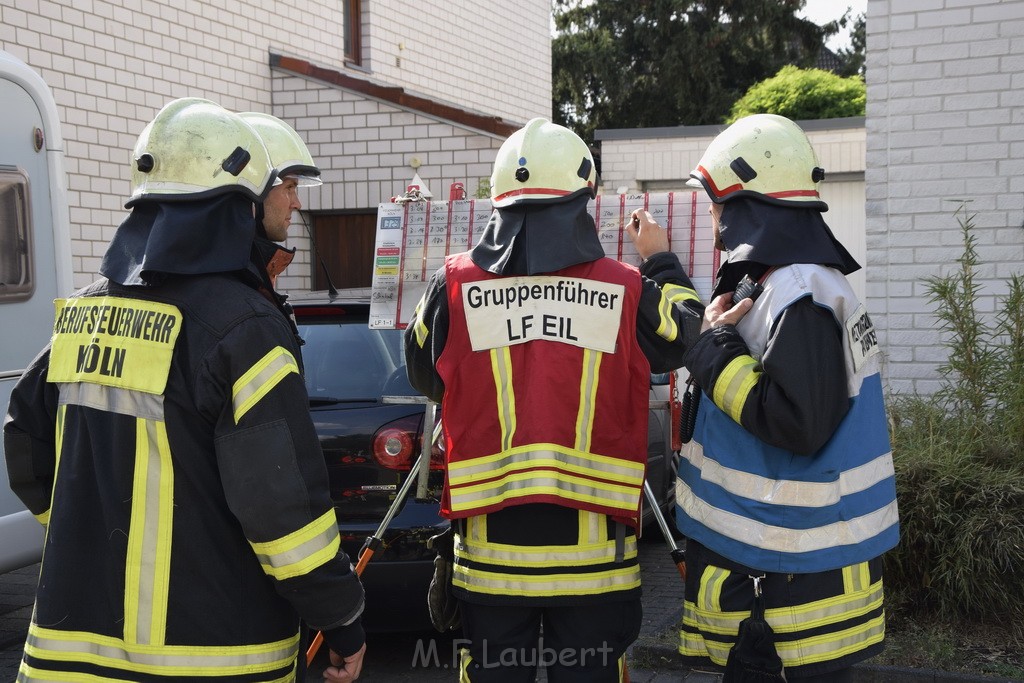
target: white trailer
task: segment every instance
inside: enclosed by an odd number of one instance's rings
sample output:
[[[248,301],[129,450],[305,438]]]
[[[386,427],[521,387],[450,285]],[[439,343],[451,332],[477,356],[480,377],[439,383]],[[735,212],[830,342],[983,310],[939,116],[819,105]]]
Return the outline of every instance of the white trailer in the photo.
[[[52,93],[40,75],[10,53],[0,50],[0,100],[3,104],[4,119],[0,129],[0,407],[5,415],[11,391],[19,376],[51,336],[54,314],[53,300],[73,292],[71,249],[63,143],[57,109]],[[0,572],[32,564],[40,559],[44,533],[43,527],[25,508],[10,489],[6,466],[0,468]]]

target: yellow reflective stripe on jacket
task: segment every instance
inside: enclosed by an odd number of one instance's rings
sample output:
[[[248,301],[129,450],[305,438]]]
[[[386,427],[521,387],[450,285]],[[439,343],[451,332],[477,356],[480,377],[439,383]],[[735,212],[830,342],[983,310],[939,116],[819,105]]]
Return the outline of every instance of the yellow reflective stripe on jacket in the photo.
[[[509,450],[516,430],[516,412],[515,393],[512,378],[511,354],[507,346],[490,350],[492,370],[498,401],[497,409],[501,431],[501,442],[503,450]]]
[[[72,661],[153,676],[168,676],[210,678],[269,672],[292,664],[298,653],[299,633],[280,641],[254,645],[236,646],[223,645],[205,646],[149,645],[129,643],[120,639],[80,631],[68,632],[43,627],[31,622],[25,646],[25,653],[41,660]],[[41,665],[42,674],[37,680],[70,680],[63,671],[48,677]]]
[[[664,296],[673,304],[690,300],[699,302],[699,296],[696,291],[692,288],[674,284],[664,284],[661,288]]]
[[[739,423],[742,410],[748,395],[762,373],[757,371],[758,361],[750,356],[743,355],[731,360],[714,384],[713,401],[718,406],[735,421]]]
[[[765,617],[776,634],[798,635],[807,632],[806,637],[776,639],[777,651],[787,667],[832,660],[862,649],[884,639],[884,612],[865,620],[871,612],[880,610],[883,603],[882,581],[860,584],[868,571],[866,562],[843,569],[844,577],[857,575],[859,587],[847,583],[845,594],[794,606],[765,609]],[[750,615],[748,611],[721,612],[717,599],[705,597],[719,589],[729,571],[709,566],[701,578],[700,603],[686,602],[683,619],[684,629],[681,633],[680,653],[686,656],[708,656],[717,663],[724,664],[739,629],[739,623]],[[860,621],[842,629],[829,631],[829,627],[859,619]],[[722,641],[709,637],[716,634],[722,636]]]
[[[124,619],[124,637],[126,642],[144,645],[160,645],[164,642],[167,616],[173,503],[174,473],[164,423],[136,418],[136,446],[132,504],[126,561]]]
[[[607,524],[607,520],[605,515],[582,509],[578,511],[578,544],[582,545],[608,541]]]
[[[54,446],[55,450],[54,473],[54,481],[56,481],[56,474],[59,470],[60,460],[62,448],[66,413],[66,405],[58,404],[55,419],[55,425]],[[48,526],[53,503],[53,498],[55,487],[51,485],[49,505],[47,509],[42,513],[33,515],[39,523],[46,527]]]
[[[658,306],[659,316],[659,325],[655,333],[670,342],[675,341],[679,333],[678,326],[673,315],[675,304],[689,300],[699,301],[699,297],[694,289],[672,284],[666,284],[661,287],[661,294]]]
[[[421,297],[414,310],[411,323],[414,331],[417,344],[420,348],[423,348],[429,335],[429,329],[422,319],[422,313],[424,306],[424,299]]]
[[[601,361],[604,353],[588,349],[583,349],[583,369],[580,385],[579,408],[576,423],[576,440],[575,447],[579,450],[585,452],[590,451],[592,431],[594,424],[594,409],[596,405]]]
[[[459,683],[472,683],[469,672],[473,660],[468,647],[462,647],[460,650],[459,673]]]
[[[679,333],[677,324],[673,316],[674,307],[672,302],[664,289],[662,289],[658,306],[659,316],[659,324],[655,334],[670,342],[675,341]]]
[[[305,574],[335,557],[340,546],[340,539],[335,511],[331,508],[320,517],[304,527],[276,540],[267,542],[250,542],[265,572],[278,580],[282,580]]]
[[[572,574],[552,574],[541,576],[482,571],[478,569],[472,569],[456,564],[453,571],[453,585],[473,592],[509,596],[532,597],[575,595],[595,595],[617,590],[626,590],[640,587],[640,571],[638,565],[598,572],[587,572]]]
[[[460,559],[498,565],[530,567],[584,566],[614,562],[616,555],[616,540],[602,542],[576,545],[521,546],[477,541],[466,538],[459,548],[458,555]],[[632,559],[637,556],[636,536],[630,535],[625,539],[624,546],[624,560]]]
[[[503,476],[500,480],[449,490],[452,511],[478,508],[500,502],[528,496],[545,495],[555,495],[577,501],[596,504],[620,510],[630,514],[635,512],[638,499],[638,488],[607,483],[560,473],[541,470]]]
[[[531,467],[556,467],[581,474],[614,480],[622,484],[642,486],[645,473],[645,464],[577,450],[550,443],[542,443],[518,447],[495,454],[466,461],[448,463],[449,479],[452,486],[479,480],[483,476],[499,476]]]
[[[270,391],[286,376],[291,373],[299,373],[298,364],[292,354],[283,347],[278,346],[269,352],[235,382],[232,396],[235,424],[239,423],[242,417],[264,396]]]

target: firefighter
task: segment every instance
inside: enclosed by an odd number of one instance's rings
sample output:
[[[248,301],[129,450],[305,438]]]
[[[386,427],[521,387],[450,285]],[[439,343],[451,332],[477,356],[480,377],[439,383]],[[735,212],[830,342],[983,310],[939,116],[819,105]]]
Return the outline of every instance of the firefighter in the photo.
[[[257,112],[245,112],[238,115],[255,130],[265,145],[281,182],[273,186],[263,201],[256,205],[255,224],[256,233],[252,247],[250,272],[255,279],[258,291],[279,308],[292,324],[294,333],[298,334],[291,305],[287,303],[287,296],[277,290],[277,278],[294,259],[295,248],[288,249],[281,244],[287,239],[293,213],[301,209],[301,203],[298,197],[298,187],[313,187],[321,185],[320,172],[307,147],[295,130],[283,120],[268,114]]]
[[[196,681],[216,678],[237,681],[292,681],[301,675],[300,618],[323,633],[340,666],[327,668],[327,680],[350,681],[359,676],[365,647],[362,627],[363,589],[341,547],[324,461],[309,415],[297,343],[286,322],[245,276],[254,234],[253,211],[277,180],[267,150],[254,130],[239,117],[208,100],[185,98],[169,102],[143,130],[132,154],[130,212],[118,228],[101,264],[101,279],[57,303],[53,337],[15,386],[3,431],[12,489],[47,529],[36,600],[18,680]]]
[[[644,211],[629,231],[644,261],[639,270],[606,257],[586,205],[596,194],[596,169],[589,149],[574,132],[542,119],[533,119],[504,142],[497,154],[491,179],[493,214],[480,240],[470,251],[450,256],[432,277],[405,334],[408,373],[413,386],[440,405],[447,462],[441,509],[454,526],[453,592],[458,599],[467,646],[460,655],[461,676],[470,682],[533,681],[538,663],[545,665],[552,681],[620,681],[626,648],[635,640],[641,625],[640,580],[636,543],[646,459],[650,374],[676,368],[699,331],[703,307],[676,256],[668,251],[667,235]]]
[[[677,481],[677,527],[687,538],[687,574],[680,651],[689,663],[743,668],[748,651],[735,645],[741,621],[760,609],[774,633],[775,649],[789,681],[850,681],[852,664],[876,654],[883,648],[884,624],[881,555],[898,543],[898,519],[893,469],[879,369],[879,345],[872,322],[845,277],[860,267],[825,224],[818,184],[825,176],[807,136],[795,123],[778,115],[753,115],[733,123],[713,140],[691,175],[690,184],[709,194],[715,242],[725,255],[705,317],[705,330],[686,357],[686,366],[701,391],[692,440],[683,450]],[[760,292],[740,315],[725,319],[745,275]]]

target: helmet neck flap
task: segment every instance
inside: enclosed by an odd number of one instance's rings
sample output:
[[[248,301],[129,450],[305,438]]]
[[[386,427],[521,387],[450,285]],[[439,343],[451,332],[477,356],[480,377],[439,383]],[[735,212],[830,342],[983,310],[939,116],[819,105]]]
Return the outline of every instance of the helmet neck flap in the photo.
[[[719,235],[729,255],[720,268],[714,294],[732,290],[743,274],[751,271],[752,264],[774,267],[798,263],[815,264],[834,267],[847,276],[861,267],[835,237],[817,207],[773,204],[750,197],[736,197],[722,204]]]
[[[253,201],[242,193],[226,193],[194,201],[150,201],[137,203],[118,228],[101,264],[100,273],[109,279],[124,285],[159,285],[167,275],[193,275],[242,271],[248,266],[254,235]]]
[[[606,256],[597,234],[594,220],[587,210],[590,194],[579,194],[564,202],[526,203],[495,209],[480,239],[471,252],[471,258],[476,265],[497,275],[533,275],[558,271],[573,265],[593,261]]]

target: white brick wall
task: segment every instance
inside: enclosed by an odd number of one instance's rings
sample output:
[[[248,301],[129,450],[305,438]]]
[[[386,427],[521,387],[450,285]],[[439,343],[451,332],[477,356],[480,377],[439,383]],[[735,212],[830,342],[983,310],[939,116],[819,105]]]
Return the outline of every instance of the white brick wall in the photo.
[[[396,0],[363,0],[366,62],[362,70],[346,69],[342,53],[342,16],[340,3],[329,0],[252,0],[242,3],[219,0],[0,0],[0,46],[37,70],[53,90],[62,126],[68,175],[73,260],[76,287],[93,280],[107,244],[124,215],[123,203],[128,194],[128,156],[143,125],[170,99],[185,96],[208,97],[233,110],[267,111],[281,115],[285,106],[303,104],[301,130],[324,132],[328,126],[312,121],[326,116],[336,124],[331,145],[360,141],[368,145],[365,154],[331,150],[329,156],[358,166],[372,156],[392,170],[361,168],[366,177],[350,197],[335,184],[334,195],[347,208],[372,206],[381,184],[395,181],[397,171],[385,155],[422,149],[401,139],[417,140],[445,132],[426,120],[391,131],[368,116],[381,113],[377,102],[352,102],[352,112],[332,114],[333,102],[276,102],[268,51],[297,55],[318,65],[397,86],[472,111],[514,122],[550,114],[550,0],[526,0],[515,3],[473,3],[468,0],[425,0],[414,5]],[[492,145],[475,138],[465,149],[455,148],[423,160],[440,182],[459,167],[476,175],[477,149]],[[385,130],[389,145],[366,139],[370,129]],[[319,208],[342,208],[322,201]]]
[[[551,27],[551,0],[519,0],[515,2],[480,2],[476,0],[443,0],[425,3],[438,5],[440,12],[401,0],[363,0],[370,10],[371,44],[374,56],[370,68],[382,79],[442,101],[465,103],[481,112],[506,112],[507,117],[522,123],[535,116],[551,117],[550,81],[551,77],[550,37]]]
[[[322,170],[323,186],[299,189],[304,210],[314,211],[376,208],[378,204],[404,192],[416,172],[436,199],[447,199],[450,186],[455,181],[462,182],[470,196],[477,190],[480,179],[489,178],[496,153],[504,138],[481,133],[446,123],[347,91],[275,71],[273,87],[275,105],[272,113],[289,122],[306,141],[312,155]],[[309,239],[305,228],[299,223],[290,228],[287,246],[298,248],[295,260],[279,279],[278,286],[283,292],[308,290],[311,286]],[[420,164],[416,169],[412,165],[414,160]]]
[[[937,368],[946,358],[932,304],[927,301],[924,279],[949,274],[962,250],[960,227],[953,214],[959,199],[970,198],[969,211],[975,215],[982,311],[992,312],[1010,274],[1024,271],[1024,0],[869,0],[867,15],[867,189],[868,303],[887,353],[887,377],[893,391],[931,393],[940,386]]]

